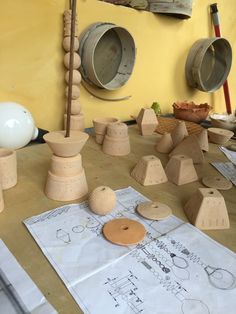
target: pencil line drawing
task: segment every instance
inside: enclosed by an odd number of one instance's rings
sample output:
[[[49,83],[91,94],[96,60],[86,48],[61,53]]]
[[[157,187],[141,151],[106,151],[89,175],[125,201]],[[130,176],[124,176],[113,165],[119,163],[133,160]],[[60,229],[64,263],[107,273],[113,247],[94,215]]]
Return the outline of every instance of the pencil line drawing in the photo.
[[[62,229],[57,229],[56,234],[56,238],[67,244],[71,243],[71,241],[70,234],[64,230]]]

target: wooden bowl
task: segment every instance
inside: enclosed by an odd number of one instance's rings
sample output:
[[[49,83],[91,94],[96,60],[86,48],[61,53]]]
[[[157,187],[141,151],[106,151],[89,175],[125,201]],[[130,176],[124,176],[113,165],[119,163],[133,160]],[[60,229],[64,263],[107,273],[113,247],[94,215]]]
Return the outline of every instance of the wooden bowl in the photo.
[[[172,105],[175,118],[179,119],[193,122],[198,123],[206,119],[212,107],[210,106],[206,103],[198,105],[197,105],[193,102],[177,102]]]
[[[226,144],[229,140],[234,134],[232,131],[227,130],[220,128],[208,128],[208,132],[209,138],[212,143],[214,143],[222,145]]]
[[[236,117],[233,115],[227,115],[217,114],[213,114],[209,116],[211,117],[210,118],[212,127],[219,128],[221,128],[229,130],[235,133],[236,133]]]

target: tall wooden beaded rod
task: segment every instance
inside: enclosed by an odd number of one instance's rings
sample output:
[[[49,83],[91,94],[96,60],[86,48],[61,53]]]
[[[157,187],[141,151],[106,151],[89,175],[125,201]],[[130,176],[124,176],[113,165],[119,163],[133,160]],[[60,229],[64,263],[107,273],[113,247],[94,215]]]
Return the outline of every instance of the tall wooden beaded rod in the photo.
[[[72,0],[72,14],[71,23],[70,42],[70,49],[69,68],[69,76],[68,89],[67,108],[67,115],[66,132],[65,137],[69,137],[70,135],[70,123],[71,111],[72,91],[73,76],[74,56],[74,44],[75,30],[76,10],[76,4],[77,0]]]

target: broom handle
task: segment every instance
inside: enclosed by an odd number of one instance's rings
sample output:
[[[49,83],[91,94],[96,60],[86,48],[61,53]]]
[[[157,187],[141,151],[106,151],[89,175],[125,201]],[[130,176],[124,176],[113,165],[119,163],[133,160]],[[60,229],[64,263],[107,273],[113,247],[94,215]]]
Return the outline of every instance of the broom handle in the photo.
[[[217,3],[213,3],[215,4],[210,5],[211,13],[214,26],[215,34],[216,37],[221,37],[220,24],[219,20],[219,16],[218,12]],[[227,78],[223,85],[224,95],[225,100],[226,108],[227,113],[230,114],[232,113],[230,96],[228,83]]]

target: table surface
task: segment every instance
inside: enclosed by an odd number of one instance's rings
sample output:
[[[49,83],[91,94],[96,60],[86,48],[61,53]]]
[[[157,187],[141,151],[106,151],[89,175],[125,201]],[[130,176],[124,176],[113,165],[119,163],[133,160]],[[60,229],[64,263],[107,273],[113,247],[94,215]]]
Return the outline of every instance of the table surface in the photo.
[[[25,219],[67,203],[50,200],[43,193],[50,161],[51,151],[45,143],[26,147],[17,151],[18,171],[18,182],[16,186],[4,192],[5,209],[0,215],[0,237],[5,243],[51,304],[61,313],[82,313],[70,294],[22,222]],[[140,135],[136,125],[129,128],[131,151],[129,155],[121,157],[115,157],[104,154],[92,134],[81,153],[90,192],[97,186],[104,185],[110,186],[114,190],[131,186],[150,199],[165,203],[171,207],[174,215],[186,221],[186,217],[183,211],[183,206],[197,188],[204,187],[201,183],[201,178],[206,175],[215,175],[219,173],[208,163],[211,161],[228,161],[215,144],[210,144],[210,150],[205,155],[205,164],[196,165],[199,181],[180,186],[175,185],[169,182],[145,187],[136,182],[130,175],[131,171],[141,157],[147,155],[154,155],[159,157],[164,167],[168,160],[168,155],[157,153],[155,149],[155,144],[160,135],[156,134],[144,137]],[[231,224],[230,229],[225,230],[205,231],[210,237],[236,252],[236,187],[229,190],[221,192],[225,199]]]

